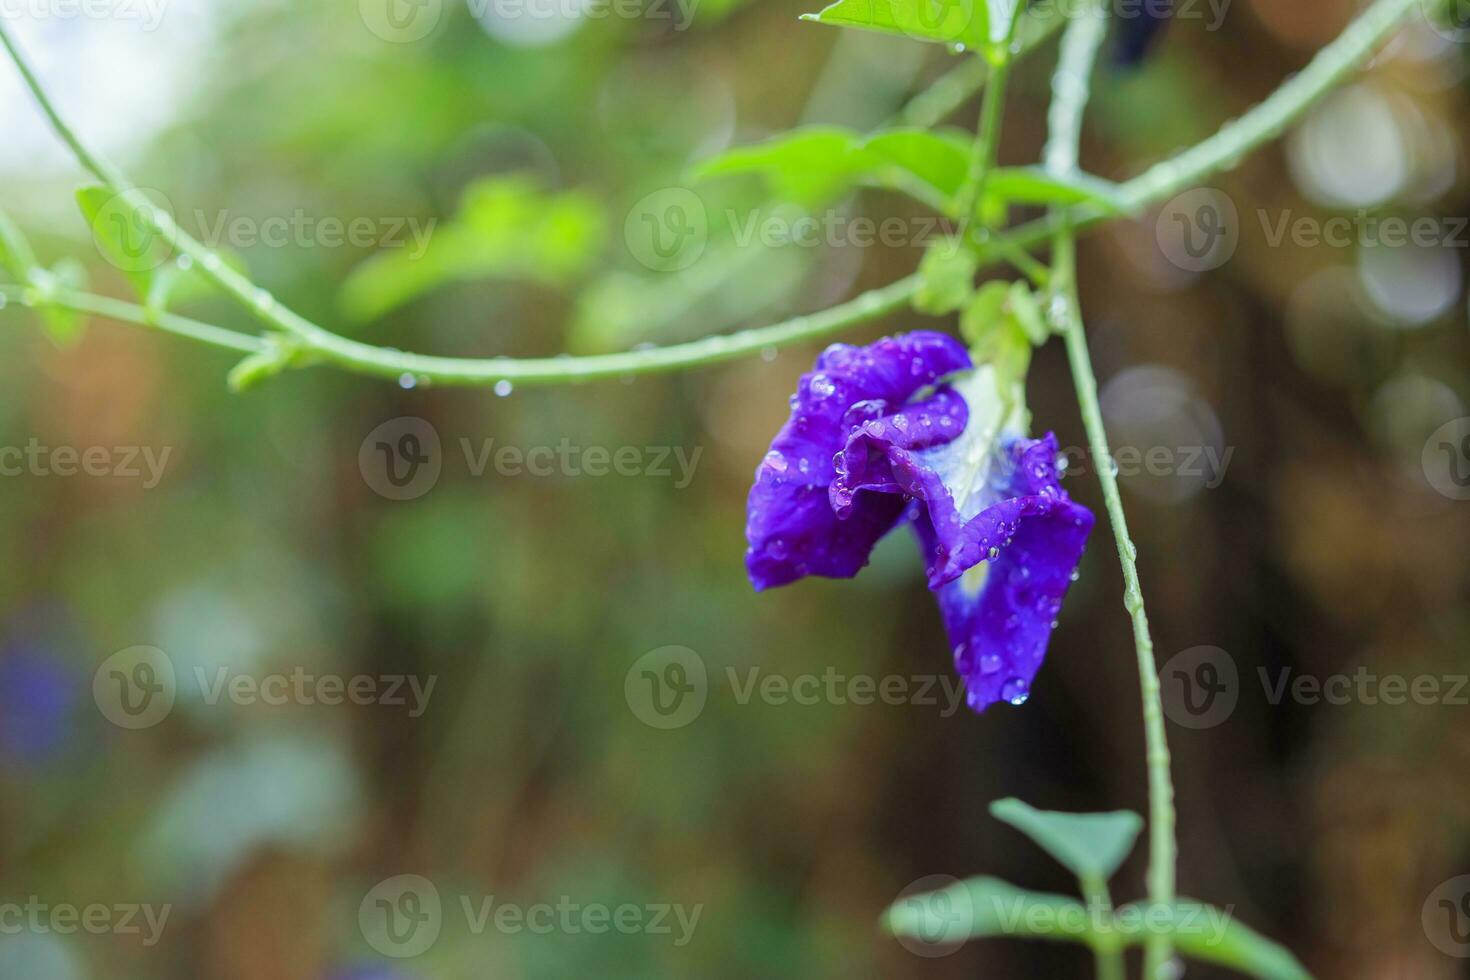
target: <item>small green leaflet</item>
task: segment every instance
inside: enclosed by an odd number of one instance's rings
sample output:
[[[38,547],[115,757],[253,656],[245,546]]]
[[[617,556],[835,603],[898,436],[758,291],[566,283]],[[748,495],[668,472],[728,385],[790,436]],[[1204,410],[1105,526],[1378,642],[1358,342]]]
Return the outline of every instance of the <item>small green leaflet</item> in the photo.
[[[148,296],[154,272],[168,261],[173,251],[173,243],[155,230],[141,209],[155,206],[148,202],[136,203],[125,193],[120,193],[100,185],[90,185],[77,189],[76,199],[92,233],[93,240],[103,258],[125,274],[133,284],[139,296],[144,298]]]
[[[970,136],[958,130],[889,129],[869,135],[834,127],[802,128],[753,146],[735,148],[701,163],[692,174],[697,179],[736,174],[754,174],[763,178],[777,199],[794,202],[810,209],[828,204],[860,185],[877,186],[901,191],[944,213],[965,177],[968,163]]]
[[[1096,924],[1080,901],[1066,896],[1025,890],[993,877],[976,877],[940,890],[901,897],[888,909],[883,923],[892,934],[918,939],[926,944],[949,945],[976,938],[1003,936],[1062,941],[1086,941]]]
[[[775,197],[811,208],[826,205],[857,186],[876,186],[900,191],[953,218],[956,200],[968,174],[973,136],[957,129],[894,128],[867,135],[835,127],[802,128],[758,144],[732,149],[700,164],[692,175],[698,179],[737,174],[758,174],[766,181]],[[997,168],[986,181],[986,206],[1017,204],[1059,206],[1088,203],[1112,213],[1122,209],[1116,198],[1116,184],[1088,175],[1054,176],[1032,167]]]
[[[1178,950],[1188,957],[1225,966],[1262,980],[1310,980],[1310,975],[1290,951],[1235,919],[1230,911],[1187,899],[1181,899],[1166,911],[1154,912],[1139,908],[1140,917],[1157,916],[1168,923],[1167,927]],[[1131,907],[1125,907],[1117,912],[1119,921],[1127,921]]]
[[[1261,980],[1310,980],[1310,976],[1288,950],[1235,920],[1230,911],[1185,899],[1171,906],[1128,905],[1111,914],[1098,907],[1089,908],[1071,897],[1023,889],[994,877],[976,877],[939,890],[900,897],[885,913],[883,924],[891,933],[934,946],[951,945],[970,939],[1003,937],[1078,943],[1102,950],[1141,946],[1151,934],[1168,933],[1177,949],[1190,958],[1222,965]]]
[[[57,291],[62,289],[81,290],[87,287],[87,275],[85,267],[73,258],[63,258],[52,269],[36,268],[31,271],[30,282],[38,295],[35,305],[47,333],[56,344],[65,346],[76,342],[80,337],[84,322],[81,315],[75,311],[48,301],[48,297],[54,297]]]
[[[26,238],[8,215],[0,210],[0,268],[7,272],[16,283],[26,283],[32,270],[37,267],[37,260]]]
[[[802,16],[803,20],[901,35],[917,40],[979,48],[992,42],[989,12],[990,3],[985,0],[838,0],[819,12]]]
[[[1037,167],[1003,167],[995,170],[987,180],[986,194],[1010,204],[1051,205],[1093,204],[1110,213],[1121,213],[1124,209],[1117,195],[1117,185],[1101,178],[1080,173],[1064,176],[1050,174]]]
[[[990,811],[993,817],[1018,829],[1080,878],[1107,881],[1130,853],[1144,823],[1137,814],[1127,811],[1099,813],[1068,813],[1038,810],[1012,797],[991,803]]]
[[[920,286],[914,297],[914,307],[920,312],[937,316],[954,312],[966,304],[974,291],[973,281],[978,268],[978,257],[958,241],[952,240],[935,244],[925,254],[919,266]]]

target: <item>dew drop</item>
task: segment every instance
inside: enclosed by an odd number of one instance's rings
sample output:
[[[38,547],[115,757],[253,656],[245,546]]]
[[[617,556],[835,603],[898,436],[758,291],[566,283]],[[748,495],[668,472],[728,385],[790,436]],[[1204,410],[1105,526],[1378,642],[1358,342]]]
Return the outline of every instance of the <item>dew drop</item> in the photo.
[[[989,560],[993,560],[997,559],[1000,553],[1000,549],[993,545],[988,552],[988,556]]]
[[[778,349],[772,345],[761,349],[760,355],[763,361],[770,362],[776,360],[778,353]]]
[[[493,390],[496,396],[504,398],[509,396],[513,392],[514,388],[513,383],[506,379],[500,379],[494,386]]]
[[[835,393],[836,387],[831,378],[824,374],[817,374],[812,377],[809,385],[809,389],[812,395],[819,399],[825,399]]]
[[[179,270],[184,271],[190,270],[193,266],[193,260],[191,256],[187,254],[180,254],[176,260],[176,265]]]
[[[202,265],[204,269],[211,272],[215,272],[219,271],[222,265],[222,261],[216,253],[210,252],[205,254],[202,260]]]
[[[981,673],[985,675],[992,675],[999,671],[1002,665],[1001,659],[997,654],[989,653],[982,656],[979,662]]]
[[[401,388],[408,390],[415,388],[417,384],[417,380],[413,374],[406,372],[398,378],[398,383]]]
[[[1000,692],[1002,699],[1015,706],[1023,705],[1029,698],[1029,685],[1022,678],[1011,678],[1002,685]]]
[[[789,464],[785,457],[777,450],[771,450],[766,455],[764,460],[767,467],[771,470],[777,473],[786,473],[789,467]]]

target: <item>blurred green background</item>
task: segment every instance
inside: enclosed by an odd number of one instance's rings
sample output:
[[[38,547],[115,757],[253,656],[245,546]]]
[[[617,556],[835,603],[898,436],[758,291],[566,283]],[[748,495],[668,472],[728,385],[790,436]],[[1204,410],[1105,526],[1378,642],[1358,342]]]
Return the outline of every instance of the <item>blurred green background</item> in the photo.
[[[0,903],[7,909],[106,906],[106,928],[65,931],[0,920],[0,979],[135,978],[984,977],[1090,975],[1084,951],[992,941],[922,957],[877,930],[879,912],[925,875],[997,873],[1026,886],[1071,892],[1066,876],[985,809],[998,796],[1072,810],[1146,807],[1133,652],[1109,535],[1096,533],[1029,704],[976,715],[931,704],[741,703],[730,676],[949,678],[949,652],[910,540],[895,534],[855,582],[811,581],[756,597],[743,576],[744,493],[816,344],[682,375],[498,393],[382,383],[323,370],[291,372],[238,397],[225,391],[228,354],[100,320],[58,345],[15,305],[0,313],[0,446],[107,450],[105,475],[64,475],[58,457],[6,474],[0,494]],[[1170,263],[1162,212],[1090,235],[1082,245],[1084,301],[1115,444],[1169,450],[1178,467],[1123,477],[1161,662],[1201,644],[1223,649],[1239,672],[1237,707],[1209,729],[1171,723],[1180,820],[1180,891],[1232,909],[1326,977],[1429,980],[1470,974],[1432,942],[1421,912],[1438,884],[1470,870],[1470,708],[1449,704],[1271,702],[1259,674],[1464,676],[1470,504],[1434,491],[1420,457],[1432,431],[1470,413],[1462,249],[1272,243],[1280,219],[1467,213],[1464,45],[1418,21],[1374,66],[1274,145],[1215,182],[1240,213],[1239,248],[1207,272]],[[304,314],[374,344],[459,355],[587,353],[678,341],[819,308],[912,271],[919,247],[739,245],[726,215],[785,215],[753,181],[689,182],[691,163],[806,122],[873,128],[955,61],[941,48],[797,23],[797,0],[693,0],[624,6],[395,5],[267,0],[249,3],[119,0],[107,16],[65,17],[43,2],[5,11],[65,109],[144,186],[160,190],[185,230],[219,242],[262,285]],[[1221,21],[1179,15],[1141,68],[1102,71],[1082,155],[1089,170],[1119,180],[1207,134],[1303,65],[1355,12],[1348,0],[1235,0]],[[9,66],[0,66],[0,201],[48,261],[80,259],[95,290],[127,297],[128,277],[101,257],[71,199],[81,175],[51,140]],[[627,930],[477,928],[462,909],[494,904],[700,908],[690,934]],[[649,269],[627,221],[650,192],[692,185],[710,217],[708,248],[685,269]],[[433,683],[421,711],[382,696],[345,704],[208,695],[195,678],[297,676]],[[707,703],[683,728],[658,729],[637,708],[638,658],[666,646],[689,647],[708,671]],[[172,710],[136,729],[109,720],[107,658],[140,645],[160,649],[177,676]],[[438,939],[413,958],[369,923],[400,875],[421,876],[442,901]],[[1054,44],[1024,63],[1014,82],[1001,159],[1018,165],[1038,158]],[[637,473],[531,472],[473,461],[489,449],[567,446],[637,451]],[[1061,350],[1039,351],[1030,383],[1036,426],[1074,447],[1084,441]],[[408,417],[438,436],[437,481],[391,500],[376,442],[403,449]],[[892,192],[864,191],[831,205],[839,219],[925,214]],[[180,308],[207,321],[251,329],[230,303],[199,293]],[[160,935],[121,929],[120,906],[169,910]],[[1069,492],[1101,512],[1091,466],[1077,456]],[[854,332],[857,341],[931,322],[905,314]],[[1142,894],[1141,851],[1117,880],[1117,898]],[[1219,473],[1185,473],[1184,450],[1228,460]],[[130,450],[164,461],[156,481],[123,465]],[[336,242],[328,224],[357,219],[368,240]],[[255,241],[271,219],[292,223],[285,241]],[[948,121],[971,125],[973,100]]]

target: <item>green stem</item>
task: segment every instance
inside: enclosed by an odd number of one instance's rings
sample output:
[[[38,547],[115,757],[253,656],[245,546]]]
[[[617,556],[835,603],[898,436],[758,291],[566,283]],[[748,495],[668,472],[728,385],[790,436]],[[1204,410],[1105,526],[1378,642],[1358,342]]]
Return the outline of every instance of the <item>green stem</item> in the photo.
[[[1125,965],[1122,945],[1116,941],[1115,933],[1108,933],[1105,938],[1099,938],[1092,943],[1098,980],[1125,980]],[[1094,923],[1113,923],[1113,905],[1106,881],[1099,877],[1083,877],[1079,882],[1089,916]]]
[[[313,359],[364,374],[396,378],[407,374],[442,383],[480,385],[504,381],[541,384],[684,369],[735,358],[831,334],[901,308],[911,299],[919,284],[913,275],[822,312],[748,331],[667,347],[609,355],[521,360],[509,358],[465,359],[427,356],[374,347],[336,335],[286,309],[196,241],[183,234],[166,214],[150,206],[118,173],[87,149],[56,109],[0,19],[0,40],[55,130],[81,163],[106,185],[140,206],[141,216],[154,222],[154,228],[196,261],[201,271],[271,329],[294,335]],[[1304,69],[1265,101],[1200,144],[1121,185],[1119,195],[1133,210],[1170,197],[1271,139],[1373,52],[1401,20],[1416,10],[1420,0],[1378,0]],[[1096,208],[1080,207],[1023,225],[1004,236],[1006,248],[1034,248],[1046,242],[1061,228],[1080,229],[1111,217]],[[192,329],[173,331],[232,350],[241,350],[238,340]],[[127,322],[154,323],[142,312],[137,315],[100,314]],[[984,249],[982,262],[994,262],[999,255]]]
[[[1065,341],[1079,405],[1099,478],[1125,582],[1124,604],[1131,616],[1142,700],[1149,797],[1149,862],[1147,880],[1149,900],[1156,905],[1170,905],[1174,903],[1177,854],[1176,817],[1169,751],[1152,640],[1136,566],[1136,548],[1130,538],[1099,403],[1095,377],[1084,331],[1076,278],[1075,234],[1069,227],[1057,231],[1053,247],[1053,281],[1059,306],[1052,312]],[[1090,79],[1106,27],[1102,17],[1080,17],[1063,38],[1061,58],[1054,76],[1045,159],[1048,170],[1061,177],[1075,171],[1078,165],[1082,119],[1090,91]],[[1173,953],[1168,933],[1152,932],[1145,942],[1144,976],[1149,980],[1161,979]]]
[[[169,313],[150,311],[140,306],[106,296],[62,288],[41,294],[35,287],[0,284],[0,299],[30,307],[53,306],[119,321],[157,328],[162,331],[224,349],[250,354],[264,351],[267,345],[261,338]]]

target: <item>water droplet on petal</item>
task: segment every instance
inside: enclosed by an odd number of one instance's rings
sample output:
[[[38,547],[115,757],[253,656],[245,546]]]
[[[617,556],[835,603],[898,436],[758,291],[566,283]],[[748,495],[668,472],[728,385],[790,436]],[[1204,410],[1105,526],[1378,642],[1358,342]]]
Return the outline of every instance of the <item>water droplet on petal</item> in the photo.
[[[999,557],[1000,549],[995,546],[991,546],[988,552],[988,559],[993,561]]]
[[[982,674],[987,675],[991,675],[997,672],[1001,669],[1002,663],[1001,659],[997,654],[989,653],[982,656],[979,663]]]
[[[1018,706],[1023,704],[1029,699],[1029,685],[1022,678],[1011,678],[1002,685],[1000,692],[1002,699],[1013,705]]]
[[[809,390],[813,396],[819,399],[825,399],[835,393],[836,387],[831,378],[824,374],[816,374],[810,379]]]
[[[777,473],[784,473],[788,470],[789,466],[788,462],[779,450],[771,450],[766,455],[764,459],[765,464],[768,468]]]

